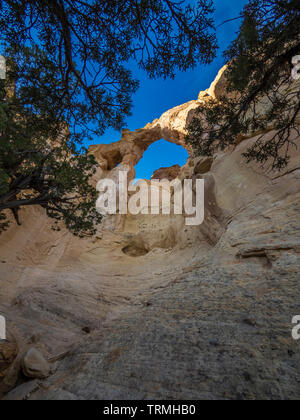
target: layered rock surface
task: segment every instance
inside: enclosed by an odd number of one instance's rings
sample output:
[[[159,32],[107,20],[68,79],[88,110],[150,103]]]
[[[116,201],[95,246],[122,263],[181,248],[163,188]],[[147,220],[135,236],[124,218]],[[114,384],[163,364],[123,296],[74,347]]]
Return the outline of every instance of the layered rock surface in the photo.
[[[184,215],[149,215],[106,217],[95,238],[78,240],[64,230],[57,232],[51,231],[51,223],[40,209],[26,209],[21,213],[22,227],[13,226],[0,237],[0,313],[6,315],[13,345],[9,351],[9,364],[4,365],[0,392],[8,399],[208,399],[299,398],[300,384],[299,368],[300,356],[300,342],[293,341],[291,334],[293,316],[300,314],[299,270],[300,266],[300,152],[295,149],[288,168],[281,173],[269,172],[255,165],[246,165],[242,154],[256,139],[250,136],[232,150],[216,154],[213,159],[190,157],[185,167],[159,171],[155,177],[178,175],[179,179],[205,178],[205,222],[199,227],[186,227]],[[135,178],[134,167],[150,144],[162,138],[184,146],[185,127],[199,101],[206,101],[209,95],[217,97],[224,86],[224,68],[210,89],[200,95],[198,101],[192,101],[168,111],[158,120],[135,132],[123,131],[122,141],[107,145],[92,146],[90,150],[99,162],[98,179],[106,177],[117,179],[120,170],[128,172],[130,180]],[[54,363],[53,374],[48,379],[23,382],[18,373],[23,355],[34,345],[50,363]]]

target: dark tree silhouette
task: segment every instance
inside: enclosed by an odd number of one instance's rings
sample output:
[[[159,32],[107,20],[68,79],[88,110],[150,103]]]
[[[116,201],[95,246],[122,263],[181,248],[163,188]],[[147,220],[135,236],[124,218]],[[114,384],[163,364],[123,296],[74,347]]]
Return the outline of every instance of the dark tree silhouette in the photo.
[[[128,62],[135,61],[151,78],[162,77],[173,77],[177,70],[186,70],[200,63],[208,63],[215,57],[216,43],[211,16],[213,3],[209,0],[199,0],[196,6],[188,6],[186,1],[155,0],[0,0],[0,33],[5,55],[9,58],[7,80],[0,83],[0,218],[4,227],[4,209],[11,209],[18,222],[18,209],[23,206],[40,205],[46,209],[49,216],[59,220],[63,219],[70,230],[77,234],[93,233],[99,218],[95,210],[95,192],[88,182],[95,170],[95,163],[92,157],[84,154],[78,145],[96,135],[102,135],[109,126],[120,130],[124,126],[126,117],[130,115],[132,94],[137,90],[138,84],[128,69]]]
[[[195,117],[189,125],[187,140],[192,146],[197,154],[210,155],[220,148],[223,149],[235,143],[240,135],[264,133],[259,136],[257,141],[245,154],[248,163],[254,160],[264,164],[269,161],[272,169],[280,169],[286,166],[289,160],[292,147],[296,147],[296,139],[299,139],[299,125],[296,120],[300,110],[300,95],[299,84],[294,84],[291,75],[293,57],[300,53],[300,5],[298,0],[251,0],[245,8],[243,14],[243,21],[238,36],[224,55],[229,62],[227,74],[228,84],[228,90],[235,93],[231,98],[225,97],[220,100],[210,101],[208,106],[199,106],[198,113],[202,118]],[[272,136],[266,134],[271,127],[275,130]]]

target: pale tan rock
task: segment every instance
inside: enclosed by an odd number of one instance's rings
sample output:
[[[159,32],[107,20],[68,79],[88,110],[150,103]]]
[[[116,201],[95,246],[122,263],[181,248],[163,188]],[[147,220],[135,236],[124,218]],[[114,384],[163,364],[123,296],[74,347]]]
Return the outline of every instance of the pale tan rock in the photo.
[[[156,179],[161,180],[166,179],[170,181],[178,177],[179,174],[181,169],[179,165],[174,165],[174,166],[167,168],[161,168],[155,171],[152,176],[152,179]]]
[[[22,362],[22,369],[25,376],[29,378],[38,379],[45,379],[50,375],[51,369],[49,364],[38,350],[34,348],[30,348],[24,356]]]
[[[239,95],[235,92],[229,91],[227,88],[228,84],[227,77],[227,73],[228,65],[224,65],[219,71],[217,76],[209,88],[206,92],[210,96],[214,99],[220,100],[224,97],[230,98],[233,99],[237,99]]]

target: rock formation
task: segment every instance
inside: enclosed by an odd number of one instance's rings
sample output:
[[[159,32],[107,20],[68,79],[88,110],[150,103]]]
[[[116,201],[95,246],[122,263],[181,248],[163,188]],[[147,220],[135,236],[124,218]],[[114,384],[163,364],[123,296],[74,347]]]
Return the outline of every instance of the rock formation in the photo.
[[[0,237],[0,313],[6,316],[9,330],[14,338],[11,345],[0,343],[0,394],[6,399],[273,399],[299,399],[300,342],[291,339],[292,317],[299,314],[300,230],[300,151],[295,149],[289,165],[282,173],[269,172],[255,164],[246,165],[242,153],[257,139],[250,135],[235,147],[212,158],[193,157],[191,150],[189,160],[182,168],[160,169],[153,177],[205,178],[205,222],[199,227],[185,227],[184,215],[133,215],[106,217],[96,237],[91,239],[77,239],[63,229],[59,232],[51,231],[51,222],[39,208],[23,210],[21,214],[22,227],[13,226]],[[172,109],[144,128],[134,132],[124,131],[120,142],[90,147],[99,164],[97,179],[108,177],[116,179],[120,170],[127,171],[131,180],[135,177],[134,167],[152,143],[162,138],[185,147],[185,128],[199,101],[207,101],[212,96],[218,97],[225,89],[224,67],[210,89],[200,94],[199,99]],[[52,375],[47,379],[22,382],[20,375],[24,355],[32,347],[36,348],[52,365]]]
[[[152,179],[162,180],[166,179],[170,181],[171,181],[177,178],[180,174],[180,169],[181,169],[179,165],[174,165],[174,166],[167,168],[161,168],[155,171],[152,176]]]
[[[39,351],[34,348],[30,348],[24,356],[22,362],[22,368],[24,375],[28,378],[40,379],[44,379],[49,376],[51,371],[49,362],[45,360],[43,356]]]

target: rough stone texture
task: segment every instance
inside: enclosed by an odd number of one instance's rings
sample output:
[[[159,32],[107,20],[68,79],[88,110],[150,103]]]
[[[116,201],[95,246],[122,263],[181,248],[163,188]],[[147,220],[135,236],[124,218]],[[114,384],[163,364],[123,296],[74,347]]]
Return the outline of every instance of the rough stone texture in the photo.
[[[7,338],[4,342],[4,340],[0,340],[0,381],[5,377],[7,373],[9,368],[12,364],[17,356],[18,352],[18,346],[16,341],[14,337],[11,333],[11,331],[7,332]]]
[[[30,348],[24,356],[22,362],[22,369],[25,376],[29,378],[38,379],[42,379],[47,378],[50,374],[50,366],[43,356],[38,350],[34,348]]]
[[[235,96],[232,92],[228,92],[227,89],[226,71],[228,67],[228,65],[226,65],[220,69],[216,78],[212,83],[208,90],[206,92],[207,94],[215,99],[221,99],[225,96],[234,98]],[[199,97],[200,98],[201,96],[201,91]]]
[[[212,166],[213,162],[213,158],[209,157],[201,157],[194,160],[194,174],[198,175],[199,174],[204,174],[209,172]]]
[[[174,166],[167,168],[161,168],[155,171],[152,176],[152,179],[156,179],[161,180],[166,179],[170,181],[175,179],[179,176],[181,169],[179,165],[174,165]]]
[[[184,216],[132,216],[106,217],[95,238],[81,240],[74,238],[64,230],[58,233],[50,230],[51,223],[40,209],[26,209],[21,213],[22,227],[13,226],[0,238],[0,313],[6,315],[9,328],[17,329],[21,347],[37,345],[47,359],[57,360],[57,371],[41,384],[36,381],[16,387],[16,381],[7,381],[6,399],[218,399],[300,399],[300,341],[292,341],[292,316],[300,314],[300,181],[300,152],[294,149],[290,165],[281,173],[269,172],[254,164],[246,165],[242,154],[256,138],[250,135],[232,150],[216,154],[213,159],[191,157],[181,169],[178,178],[205,178],[205,222],[199,227],[186,227]],[[158,120],[135,132],[124,131],[121,142],[90,147],[99,162],[99,178],[108,176],[117,179],[119,170],[128,170],[130,180],[135,177],[134,166],[150,144],[162,137],[184,146],[185,125],[197,105],[197,101],[192,101],[166,113]],[[214,84],[214,95],[221,95],[223,71]],[[200,95],[202,101],[208,100],[207,90]]]

